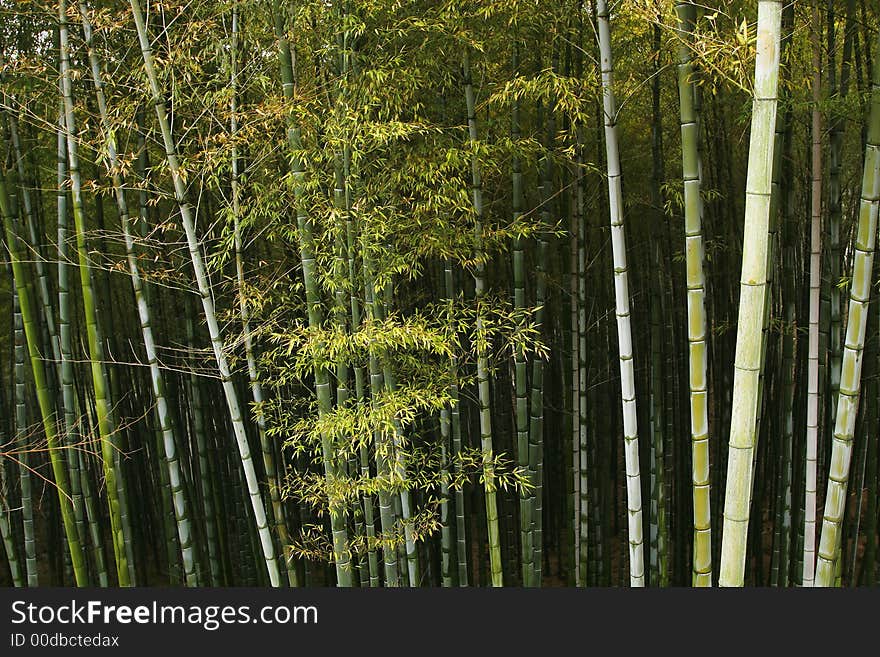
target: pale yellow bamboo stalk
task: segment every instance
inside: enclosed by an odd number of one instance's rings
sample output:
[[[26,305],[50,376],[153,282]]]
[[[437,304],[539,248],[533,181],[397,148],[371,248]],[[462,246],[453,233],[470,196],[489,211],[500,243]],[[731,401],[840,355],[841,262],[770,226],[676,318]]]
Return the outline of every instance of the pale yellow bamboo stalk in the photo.
[[[757,45],[747,180],[740,297],[735,358],[734,380],[719,582],[719,586],[742,586],[744,580],[753,456],[761,363],[764,308],[767,283],[770,205],[780,54],[782,0],[760,0],[758,4]]]

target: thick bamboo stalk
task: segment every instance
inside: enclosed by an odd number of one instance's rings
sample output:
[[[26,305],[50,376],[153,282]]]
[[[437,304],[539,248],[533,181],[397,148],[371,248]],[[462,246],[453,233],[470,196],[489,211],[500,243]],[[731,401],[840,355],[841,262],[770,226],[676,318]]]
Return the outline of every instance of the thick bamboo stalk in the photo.
[[[746,201],[739,311],[733,390],[733,395],[719,582],[720,586],[743,586],[753,471],[752,462],[756,438],[755,434],[762,352],[762,335],[767,279],[771,185],[777,103],[777,90],[779,70],[782,0],[760,0],[758,4],[757,53],[753,91],[752,120],[746,188]]]

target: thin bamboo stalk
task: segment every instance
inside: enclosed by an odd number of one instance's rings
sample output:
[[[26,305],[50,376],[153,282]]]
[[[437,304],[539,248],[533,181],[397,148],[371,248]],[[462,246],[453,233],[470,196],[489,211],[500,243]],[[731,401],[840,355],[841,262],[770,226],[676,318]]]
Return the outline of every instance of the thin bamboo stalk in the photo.
[[[495,480],[488,357],[486,346],[478,344],[477,365],[477,381],[479,401],[479,417],[485,498],[491,577],[491,585],[495,587],[503,586],[503,579]],[[475,223],[476,261],[474,275],[477,310],[476,330],[478,335],[482,332],[484,325],[482,304],[486,293],[485,254],[482,249],[484,213],[480,167],[478,156],[474,154],[471,159],[472,181],[472,198],[476,219]],[[475,95],[471,76],[470,51],[467,46],[463,53],[462,64],[467,111],[468,139],[473,147],[478,143],[478,130],[475,103]]]
[[[630,584],[636,587],[644,586],[644,572],[641,487],[631,320],[620,160],[617,132],[617,108],[612,82],[613,66],[608,4],[606,0],[597,0],[597,9],[602,85],[612,249],[614,265],[615,305],[618,334],[618,350],[621,380],[621,396],[623,412],[628,531]]]
[[[239,402],[225,354],[210,288],[190,205],[186,199],[186,189],[179,163],[176,144],[172,135],[164,99],[159,86],[150,43],[139,0],[130,1],[150,90],[165,148],[166,157],[173,180],[175,199],[180,210],[190,256],[215,358],[220,375],[224,394],[235,436],[257,532],[271,585],[275,587],[281,585],[274,545],[268,526],[265,508],[261,495]]]

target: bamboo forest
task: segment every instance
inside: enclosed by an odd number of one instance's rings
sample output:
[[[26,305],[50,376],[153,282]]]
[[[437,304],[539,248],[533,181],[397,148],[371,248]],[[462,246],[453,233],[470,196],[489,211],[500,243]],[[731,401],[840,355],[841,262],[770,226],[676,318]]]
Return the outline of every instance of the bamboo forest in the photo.
[[[0,535],[0,586],[373,587],[867,587],[880,585],[880,266],[873,262],[880,205],[880,3],[866,0],[0,0]]]

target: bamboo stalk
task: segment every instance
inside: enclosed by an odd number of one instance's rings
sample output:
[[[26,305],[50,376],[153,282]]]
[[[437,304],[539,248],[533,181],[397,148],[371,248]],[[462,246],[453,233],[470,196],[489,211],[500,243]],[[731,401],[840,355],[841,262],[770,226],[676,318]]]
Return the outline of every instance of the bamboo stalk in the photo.
[[[782,2],[778,0],[760,0],[758,4],[757,49],[753,95],[752,121],[746,189],[746,202],[739,313],[733,388],[733,397],[726,486],[719,586],[742,586],[746,559],[746,544],[753,473],[752,461],[756,440],[755,434],[762,351],[762,333],[767,279],[771,183],[777,103],[777,90],[779,69]]]
[[[486,347],[478,345],[477,364],[477,382],[479,401],[479,417],[487,526],[492,587],[503,587],[503,579],[493,457],[494,457],[490,394],[490,385]],[[476,261],[474,275],[477,310],[476,331],[478,336],[483,329],[482,305],[486,293],[485,254],[482,249],[484,213],[480,167],[478,158],[475,153],[471,159],[472,183],[472,199],[476,219],[475,223]],[[463,50],[462,64],[467,111],[468,139],[473,147],[479,142],[475,104],[475,95],[471,75],[469,47]]]
[[[175,199],[180,210],[190,256],[215,358],[220,375],[224,394],[235,436],[257,532],[271,585],[276,587],[281,585],[273,540],[269,531],[265,508],[261,496],[238,398],[225,354],[203,259],[191,209],[186,199],[186,191],[178,158],[176,144],[172,135],[166,108],[154,66],[152,51],[139,1],[130,1],[150,90],[165,148],[166,157],[173,180]]]
[[[617,111],[615,95],[612,85],[613,67],[608,5],[606,0],[597,0],[597,10],[602,84],[612,249],[614,265],[615,305],[618,333],[618,350],[620,366],[626,477],[630,586],[644,587],[644,573],[641,488],[631,320],[620,161],[617,133]]]
[[[854,241],[853,271],[849,289],[848,320],[843,355],[835,425],[822,525],[816,567],[815,586],[832,586],[845,506],[861,380],[861,372],[871,288],[871,278],[877,227],[877,218],[880,207],[880,40],[874,54],[873,76],[858,221]]]

